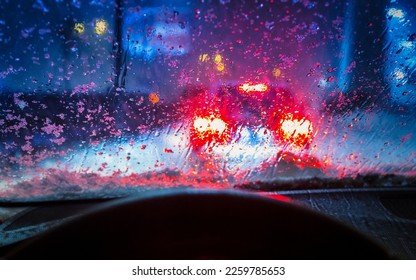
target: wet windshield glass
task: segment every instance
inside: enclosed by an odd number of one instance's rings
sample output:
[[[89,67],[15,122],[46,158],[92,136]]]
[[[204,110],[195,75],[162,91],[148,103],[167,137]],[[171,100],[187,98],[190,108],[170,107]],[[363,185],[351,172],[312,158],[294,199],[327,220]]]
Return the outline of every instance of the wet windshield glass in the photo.
[[[4,199],[50,197],[57,199],[141,188],[186,186],[225,188],[249,183],[312,178],[355,178],[369,175],[414,177],[416,169],[415,111],[416,53],[416,9],[413,1],[334,1],[284,0],[232,1],[222,0],[182,1],[87,0],[83,1],[41,0],[17,2],[4,0],[0,4],[0,197]]]

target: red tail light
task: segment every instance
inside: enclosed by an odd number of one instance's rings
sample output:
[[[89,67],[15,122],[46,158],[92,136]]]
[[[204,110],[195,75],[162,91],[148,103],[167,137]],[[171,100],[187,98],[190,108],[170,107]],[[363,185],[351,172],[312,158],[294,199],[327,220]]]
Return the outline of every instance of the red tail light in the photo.
[[[303,146],[309,143],[313,140],[313,126],[311,121],[304,117],[297,117],[292,114],[288,114],[283,116],[280,120],[279,127],[277,128],[277,132],[282,140],[286,142],[289,142],[298,146]]]
[[[207,117],[203,117],[199,116],[194,118],[191,129],[191,141],[194,146],[202,146],[208,143],[225,143],[230,139],[229,126],[222,118],[213,116]]]

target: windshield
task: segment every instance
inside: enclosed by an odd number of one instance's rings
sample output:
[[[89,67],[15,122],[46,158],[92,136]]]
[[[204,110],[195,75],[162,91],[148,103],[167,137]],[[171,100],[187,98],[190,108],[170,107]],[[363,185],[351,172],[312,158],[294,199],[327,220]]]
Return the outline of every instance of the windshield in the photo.
[[[416,109],[416,25],[416,8],[413,1],[304,0],[236,1],[218,0],[184,1],[97,0],[74,1],[51,0],[21,1],[4,0],[0,5],[0,199],[7,200],[51,197],[57,199],[92,196],[152,187],[168,187],[183,186],[225,188],[252,183],[308,179],[313,177],[334,179],[371,177],[400,178],[398,185],[404,185],[416,173]]]

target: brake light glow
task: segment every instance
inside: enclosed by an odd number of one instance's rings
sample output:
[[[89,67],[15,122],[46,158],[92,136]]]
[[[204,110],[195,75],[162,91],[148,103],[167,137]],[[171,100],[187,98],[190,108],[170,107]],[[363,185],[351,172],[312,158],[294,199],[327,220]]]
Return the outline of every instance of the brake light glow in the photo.
[[[224,143],[229,137],[227,132],[228,126],[226,122],[220,118],[211,116],[212,117],[198,117],[194,119],[193,124],[193,128],[191,138],[194,145],[200,146],[205,144],[214,142],[219,143]]]
[[[215,118],[211,119],[209,118],[200,118],[200,117],[195,119],[193,125],[196,131],[200,132],[201,133],[206,133],[208,132],[221,134],[226,130],[227,126],[227,125],[223,120],[219,118]]]
[[[199,61],[202,62],[207,62],[209,59],[209,55],[207,54],[203,54],[199,55]]]
[[[238,89],[240,90],[240,92],[248,93],[255,92],[264,92],[268,90],[268,86],[266,84],[262,83],[255,84],[247,83],[242,83],[244,84],[240,85]]]
[[[223,120],[217,118],[213,120],[212,119],[211,125],[211,129],[215,131],[216,131],[221,134],[222,133],[226,130],[227,125],[226,124]]]
[[[205,118],[198,118],[194,120],[193,126],[195,130],[201,133],[202,133],[206,132],[209,128],[209,120]]]
[[[290,114],[285,118],[281,120],[281,126],[280,128],[281,132],[281,136],[284,141],[288,141],[298,146],[302,146],[312,140],[313,127],[311,122],[305,118],[297,118]]]

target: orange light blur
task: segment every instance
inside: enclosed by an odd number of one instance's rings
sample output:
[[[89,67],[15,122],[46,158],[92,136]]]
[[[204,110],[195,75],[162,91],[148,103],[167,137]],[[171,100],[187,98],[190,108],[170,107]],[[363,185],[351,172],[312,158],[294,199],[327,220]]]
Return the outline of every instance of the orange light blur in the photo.
[[[100,19],[95,22],[94,30],[96,34],[101,35],[105,33],[107,31],[108,27],[108,23],[103,19]]]
[[[222,55],[218,54],[217,53],[214,57],[214,61],[216,68],[217,71],[222,72],[225,70],[225,64],[223,63],[223,59]]]
[[[216,70],[220,72],[223,72],[225,70],[225,66],[224,63],[220,62],[221,63],[216,64]]]
[[[288,114],[281,122],[281,136],[284,141],[289,141],[299,146],[303,146],[304,144],[309,142],[312,140],[312,136],[313,128],[312,123],[308,119],[304,118],[296,118],[292,116],[294,115]]]
[[[247,83],[243,83],[243,84],[239,86],[239,90],[246,93],[255,92],[264,92],[268,90],[268,86],[266,84],[262,83],[255,84]]]
[[[276,68],[273,69],[273,73],[272,71],[274,77],[276,78],[280,77],[281,73],[281,70],[280,69],[276,67]]]
[[[155,104],[159,102],[160,100],[160,99],[157,93],[150,93],[149,95],[149,99],[152,104]]]
[[[74,31],[77,33],[82,34],[85,32],[85,25],[82,23],[75,23],[74,27]]]

